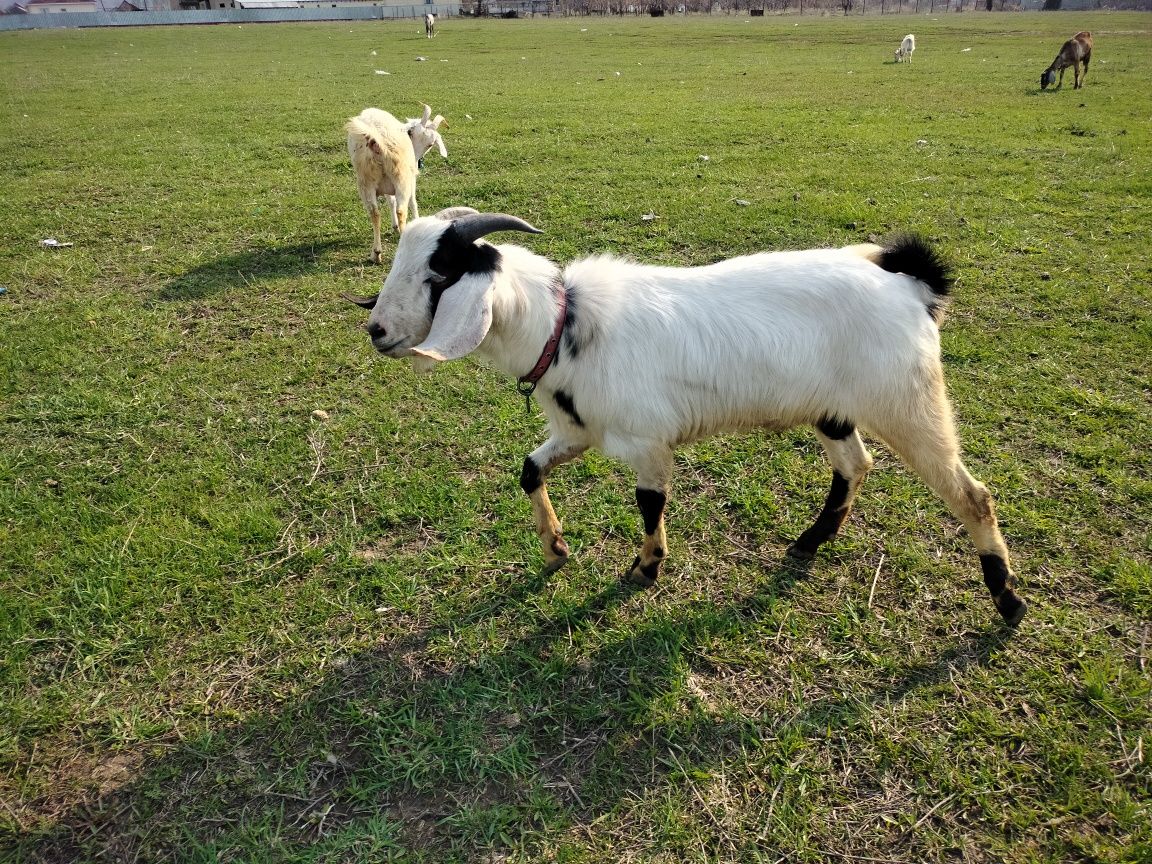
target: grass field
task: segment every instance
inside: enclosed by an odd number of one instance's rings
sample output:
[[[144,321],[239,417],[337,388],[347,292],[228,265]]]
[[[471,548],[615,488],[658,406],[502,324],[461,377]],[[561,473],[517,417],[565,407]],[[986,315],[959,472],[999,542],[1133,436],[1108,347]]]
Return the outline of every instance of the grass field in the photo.
[[[1152,862],[1152,388],[1152,141],[1152,17],[1096,13],[869,18],[446,20],[430,42],[415,22],[0,33],[0,587],[0,862]],[[1031,612],[1016,632],[999,627],[967,540],[939,501],[883,449],[843,534],[803,572],[786,565],[783,550],[820,510],[830,473],[810,432],[729,436],[681,450],[669,513],[670,558],[657,588],[639,592],[618,581],[640,544],[630,475],[597,454],[557,472],[550,487],[574,554],[566,570],[545,578],[518,469],[545,431],[506,378],[466,360],[423,378],[372,353],[360,311],[337,298],[372,292],[386,270],[366,264],[371,228],[356,196],[340,127],[367,104],[412,117],[423,100],[448,118],[448,162],[430,156],[418,187],[423,213],[459,203],[517,214],[548,232],[518,241],[558,260],[606,249],[661,263],[702,263],[757,249],[849,244],[905,227],[930,236],[957,266],[957,294],[942,339],[968,467],[991,487]],[[1097,35],[1086,88],[1039,93],[1036,82],[1065,37],[1085,27]],[[891,52],[906,31],[918,37],[914,63],[894,66]]]

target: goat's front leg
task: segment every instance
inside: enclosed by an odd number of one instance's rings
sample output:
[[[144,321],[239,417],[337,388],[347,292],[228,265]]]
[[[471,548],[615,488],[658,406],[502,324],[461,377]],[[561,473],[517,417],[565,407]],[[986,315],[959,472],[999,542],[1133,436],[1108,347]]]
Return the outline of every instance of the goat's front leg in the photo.
[[[520,481],[521,487],[530,500],[537,533],[541,540],[545,561],[544,573],[549,574],[558,570],[566,564],[569,556],[569,549],[563,538],[561,526],[548,496],[545,483],[547,477],[554,468],[575,458],[585,451],[585,446],[553,437],[548,440],[524,460]]]
[[[670,449],[661,445],[629,461],[637,469],[636,501],[642,517],[644,537],[640,554],[634,561],[626,577],[629,582],[645,587],[653,585],[659,574],[659,568],[666,555],[667,547],[664,514],[672,466],[672,455]]]

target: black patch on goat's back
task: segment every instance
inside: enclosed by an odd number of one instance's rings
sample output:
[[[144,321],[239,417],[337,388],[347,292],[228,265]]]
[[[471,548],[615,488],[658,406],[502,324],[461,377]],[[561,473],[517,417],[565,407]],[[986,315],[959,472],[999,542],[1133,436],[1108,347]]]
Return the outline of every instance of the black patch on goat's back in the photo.
[[[557,404],[569,417],[577,426],[584,427],[584,422],[576,409],[572,396],[567,392],[563,390],[557,390],[553,397]]]
[[[449,224],[446,230],[441,234],[437,246],[429,260],[429,267],[444,278],[430,287],[430,313],[434,317],[442,293],[466,275],[491,275],[501,270],[501,254],[495,247],[486,243],[469,243],[461,238],[454,225]]]
[[[938,320],[943,299],[950,295],[953,285],[953,278],[949,267],[941,255],[922,238],[916,235],[906,234],[897,236],[886,242],[876,261],[881,268],[894,273],[902,273],[917,279],[927,285],[940,302],[928,303],[928,309],[933,318]]]
[[[590,323],[585,315],[581,314],[581,302],[576,291],[570,286],[565,286],[565,296],[566,306],[562,345],[569,357],[574,360],[588,347],[592,340],[592,332]]]
[[[816,428],[824,435],[828,438],[835,440],[842,440],[848,437],[855,431],[855,427],[852,422],[825,415],[816,423]]]

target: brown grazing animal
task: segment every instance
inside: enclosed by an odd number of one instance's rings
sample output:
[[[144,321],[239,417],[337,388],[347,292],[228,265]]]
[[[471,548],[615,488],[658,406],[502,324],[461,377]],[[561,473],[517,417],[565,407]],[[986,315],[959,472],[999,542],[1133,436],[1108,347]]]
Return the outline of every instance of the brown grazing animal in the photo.
[[[1062,87],[1062,80],[1065,68],[1072,67],[1074,71],[1074,89],[1081,88],[1087,73],[1093,47],[1093,39],[1090,31],[1081,31],[1065,42],[1052,64],[1041,74],[1040,84],[1042,91],[1055,82],[1059,71],[1059,82],[1056,87]],[[1079,68],[1082,62],[1084,71]]]

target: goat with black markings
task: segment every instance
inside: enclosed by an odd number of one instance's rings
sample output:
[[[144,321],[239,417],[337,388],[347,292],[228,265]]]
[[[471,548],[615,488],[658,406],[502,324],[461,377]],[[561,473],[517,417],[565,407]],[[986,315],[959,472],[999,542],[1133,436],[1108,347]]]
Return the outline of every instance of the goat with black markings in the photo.
[[[350,298],[372,311],[367,327],[375,349],[391,358],[410,357],[420,371],[476,351],[517,379],[522,394],[534,393],[548,418],[551,436],[524,460],[520,486],[529,496],[548,571],[563,567],[570,553],[544,485],[551,470],[594,447],[634,468],[645,539],[627,577],[646,586],[656,579],[667,549],[664,514],[676,445],[741,428],[812,425],[833,467],[832,486],[819,517],[789,548],[791,556],[806,560],[837,533],[872,462],[857,429],[865,429],[883,440],[938,493],[967,528],[979,554],[985,582],[1000,614],[1010,625],[1019,622],[1027,607],[1013,589],[1014,579],[988,490],[970,476],[961,461],[941,366],[937,322],[951,284],[947,270],[933,250],[916,238],[836,249],[755,254],[694,268],[647,266],[609,256],[586,257],[561,270],[551,261],[517,245],[491,245],[480,239],[497,231],[541,232],[517,217],[457,208],[408,223],[381,291],[376,297]]]

